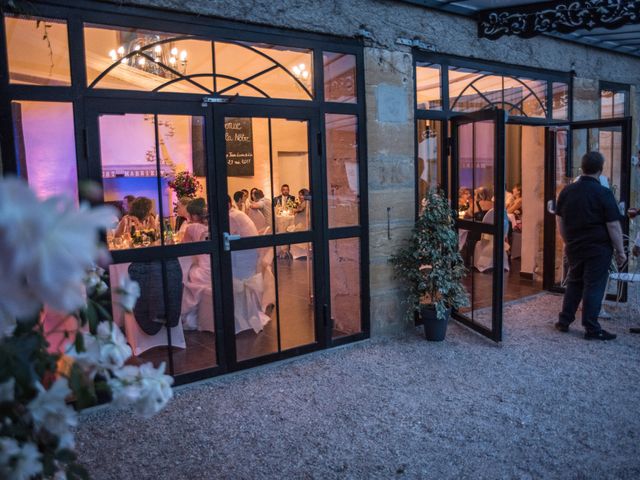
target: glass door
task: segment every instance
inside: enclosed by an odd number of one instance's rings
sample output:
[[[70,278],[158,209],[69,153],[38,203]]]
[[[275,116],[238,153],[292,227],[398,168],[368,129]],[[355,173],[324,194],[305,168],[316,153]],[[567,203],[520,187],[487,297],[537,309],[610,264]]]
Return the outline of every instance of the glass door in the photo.
[[[316,254],[320,250],[323,227],[320,206],[313,199],[321,197],[319,152],[316,147],[317,119],[313,113],[296,109],[265,109],[236,106],[221,106],[215,110],[215,137],[219,192],[218,199],[222,237],[222,262],[226,345],[230,365],[248,366],[315,349],[323,343],[325,319],[320,295],[321,283],[315,273],[322,270],[322,257]]]
[[[505,185],[504,177],[505,133],[506,113],[502,110],[491,110],[457,116],[451,119],[452,143],[452,189],[451,193],[452,201],[458,212],[457,226],[459,238],[459,246],[468,270],[465,283],[468,294],[468,305],[453,313],[455,318],[494,341],[502,341],[502,329],[503,272],[509,269],[508,246],[506,239],[508,225],[504,207]]]
[[[186,381],[210,375],[224,367],[222,336],[217,334],[222,330],[221,286],[217,238],[215,203],[212,199],[216,189],[211,165],[206,158],[212,150],[212,125],[207,111],[201,107],[168,103],[93,99],[86,102],[87,144],[87,176],[101,184],[103,203],[112,205],[118,212],[117,222],[107,233],[107,241],[113,261],[108,270],[110,288],[106,299],[111,305],[115,325],[121,329],[133,351],[132,363],[166,363],[168,373]],[[131,312],[123,307],[120,290],[130,279],[139,283],[140,297]]]
[[[553,290],[562,290],[566,269],[563,260],[563,243],[556,228],[554,210],[555,200],[562,189],[581,175],[580,164],[582,156],[589,151],[599,151],[605,158],[604,170],[600,179],[601,184],[612,190],[624,217],[622,224],[624,234],[629,235],[630,224],[626,211],[630,206],[631,129],[631,117],[617,119],[574,122],[566,126],[550,127],[547,132],[547,174],[546,187],[547,208],[545,224],[545,245],[544,274],[545,288]]]

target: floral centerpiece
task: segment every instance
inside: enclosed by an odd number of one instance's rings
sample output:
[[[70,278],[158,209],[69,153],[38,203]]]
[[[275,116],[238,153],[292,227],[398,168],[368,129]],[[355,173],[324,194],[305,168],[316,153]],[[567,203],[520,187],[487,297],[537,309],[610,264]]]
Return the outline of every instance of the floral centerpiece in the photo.
[[[288,210],[293,211],[297,209],[300,205],[298,201],[295,197],[289,196],[286,202],[285,208]]]
[[[173,179],[169,181],[168,185],[175,193],[178,198],[186,197],[191,198],[195,198],[198,192],[202,190],[200,183],[196,177],[187,171],[183,171],[176,174],[177,175]]]
[[[100,231],[112,225],[116,212],[108,207],[90,208],[83,204],[79,210],[68,199],[56,197],[41,201],[20,179],[0,179],[0,319],[0,479],[52,478],[59,479],[89,478],[74,452],[74,435],[71,429],[78,424],[77,410],[96,404],[99,398],[132,407],[142,415],[149,416],[163,408],[172,395],[172,378],[164,374],[164,363],[156,369],[150,364],[135,366],[126,364],[132,352],[119,328],[113,324],[108,308],[110,297],[104,267],[109,261],[108,251],[100,241]],[[126,278],[118,288],[123,309],[131,311],[140,292],[138,284]],[[55,334],[62,338],[61,345],[48,344]],[[52,311],[56,312],[54,326],[47,321]]]

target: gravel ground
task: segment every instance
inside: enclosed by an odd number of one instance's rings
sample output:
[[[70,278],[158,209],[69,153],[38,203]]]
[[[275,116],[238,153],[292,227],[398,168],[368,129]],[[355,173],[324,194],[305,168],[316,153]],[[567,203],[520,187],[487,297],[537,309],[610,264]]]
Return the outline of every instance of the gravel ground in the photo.
[[[585,342],[578,321],[566,335],[552,329],[562,297],[545,294],[506,306],[505,314],[506,336],[502,345],[493,344],[455,323],[451,323],[445,343],[430,343],[423,340],[421,328],[402,337],[377,339],[292,360],[179,388],[167,409],[148,421],[107,407],[84,414],[78,433],[79,454],[96,479],[187,479],[408,478],[573,479],[640,478],[640,335],[629,335],[627,318],[604,321],[602,326],[620,335],[615,342]]]

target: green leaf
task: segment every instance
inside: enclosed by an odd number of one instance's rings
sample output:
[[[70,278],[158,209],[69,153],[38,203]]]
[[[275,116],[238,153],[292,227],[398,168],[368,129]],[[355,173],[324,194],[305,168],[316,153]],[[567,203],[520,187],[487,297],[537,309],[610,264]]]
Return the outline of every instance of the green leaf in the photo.
[[[98,312],[95,307],[95,302],[89,301],[86,308],[86,313],[90,331],[91,333],[95,334],[99,320],[98,316]]]
[[[75,338],[74,343],[75,348],[78,353],[83,352],[85,351],[84,338],[84,334],[83,336],[82,332],[78,331],[76,334]]]
[[[77,458],[77,454],[73,451],[69,449],[61,449],[56,452],[55,457],[56,460],[66,463],[70,463],[74,462]]]

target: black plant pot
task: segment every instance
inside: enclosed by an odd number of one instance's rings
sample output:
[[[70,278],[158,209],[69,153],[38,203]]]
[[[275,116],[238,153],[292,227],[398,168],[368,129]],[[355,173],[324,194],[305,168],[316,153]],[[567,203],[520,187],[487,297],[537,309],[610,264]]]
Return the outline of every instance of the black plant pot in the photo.
[[[448,309],[444,319],[439,319],[437,316],[435,307],[431,305],[423,305],[421,308],[421,317],[424,328],[425,336],[428,341],[442,341],[445,339],[448,322],[452,309]]]

